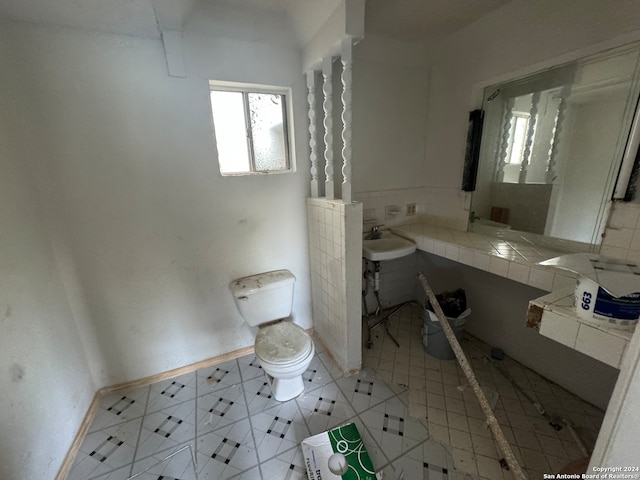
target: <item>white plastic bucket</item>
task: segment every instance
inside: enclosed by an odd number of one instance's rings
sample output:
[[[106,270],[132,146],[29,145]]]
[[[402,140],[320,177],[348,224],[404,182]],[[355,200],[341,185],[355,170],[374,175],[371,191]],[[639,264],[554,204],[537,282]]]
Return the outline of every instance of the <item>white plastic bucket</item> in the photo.
[[[424,310],[424,320],[422,333],[424,350],[430,355],[440,360],[451,360],[455,359],[455,355],[451,347],[438,318],[434,312],[426,308]],[[468,307],[459,317],[455,318],[447,317],[450,326],[459,342],[461,341],[465,326],[471,311]]]
[[[585,277],[580,277],[576,286],[575,295],[576,313],[580,318],[598,325],[617,329],[630,330],[634,329],[640,317],[640,293],[634,293],[620,297],[615,297],[611,295],[594,281]]]

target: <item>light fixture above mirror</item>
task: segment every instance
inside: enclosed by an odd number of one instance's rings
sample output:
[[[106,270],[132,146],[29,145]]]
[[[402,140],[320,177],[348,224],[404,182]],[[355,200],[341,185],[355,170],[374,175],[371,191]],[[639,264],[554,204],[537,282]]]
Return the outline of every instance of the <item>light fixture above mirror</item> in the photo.
[[[527,77],[487,87],[484,92],[483,107],[484,122],[475,191],[472,200],[470,230],[482,223],[483,234],[489,221],[500,222],[511,230],[572,241],[587,245],[599,245],[624,156],[633,165],[638,148],[635,135],[630,137],[640,93],[640,44],[636,43],[554,67]],[[631,170],[625,167],[624,190]]]

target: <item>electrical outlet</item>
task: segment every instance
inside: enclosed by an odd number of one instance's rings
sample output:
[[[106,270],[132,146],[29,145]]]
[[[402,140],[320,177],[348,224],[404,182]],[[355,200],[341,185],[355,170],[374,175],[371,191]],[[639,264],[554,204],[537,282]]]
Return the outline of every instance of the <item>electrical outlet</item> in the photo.
[[[411,203],[406,205],[406,215],[415,215],[417,210],[417,207],[415,203]]]

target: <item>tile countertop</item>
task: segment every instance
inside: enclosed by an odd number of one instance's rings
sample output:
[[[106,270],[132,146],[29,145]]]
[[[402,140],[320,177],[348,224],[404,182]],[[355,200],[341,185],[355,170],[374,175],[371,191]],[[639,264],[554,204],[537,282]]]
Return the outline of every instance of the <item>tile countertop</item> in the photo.
[[[416,223],[391,228],[392,232],[416,242],[418,249],[552,293],[530,301],[526,323],[527,327],[538,328],[540,334],[614,367],[619,368],[633,332],[610,328],[596,322],[589,322],[576,317],[573,296],[576,285],[577,274],[550,266],[537,265],[542,261],[572,252],[535,245],[525,240],[521,242],[497,238],[471,232],[462,232],[426,224]]]
[[[521,242],[497,238],[471,232],[462,232],[421,223],[391,227],[392,232],[416,242],[418,249],[430,253],[467,265],[549,292],[576,286],[576,274],[568,271],[546,266],[536,265],[540,262],[569,252],[538,246],[525,241]]]
[[[604,322],[584,320],[576,316],[574,302],[574,288],[570,288],[553,292],[529,302],[528,321],[538,325],[540,334],[607,364],[619,369],[625,352],[633,334],[633,331],[611,328],[607,328]]]

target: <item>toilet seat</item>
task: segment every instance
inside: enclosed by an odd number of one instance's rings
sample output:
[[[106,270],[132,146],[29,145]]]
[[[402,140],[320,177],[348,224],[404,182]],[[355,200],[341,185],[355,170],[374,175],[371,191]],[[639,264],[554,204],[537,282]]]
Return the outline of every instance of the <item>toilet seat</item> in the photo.
[[[313,343],[310,336],[301,327],[290,321],[284,321],[261,328],[256,337],[255,344],[255,355],[263,362],[275,365],[279,365],[294,364],[306,358],[313,348]]]

